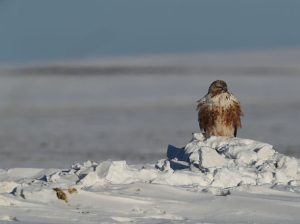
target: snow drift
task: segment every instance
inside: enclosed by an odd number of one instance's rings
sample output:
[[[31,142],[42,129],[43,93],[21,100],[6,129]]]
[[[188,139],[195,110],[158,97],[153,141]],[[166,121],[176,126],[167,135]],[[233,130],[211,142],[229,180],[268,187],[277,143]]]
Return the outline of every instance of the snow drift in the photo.
[[[270,144],[259,142],[253,140],[237,138],[215,137],[205,139],[203,135],[199,133],[194,133],[192,139],[184,148],[168,147],[167,156],[169,158],[160,160],[154,165],[149,165],[145,166],[127,165],[125,161],[106,161],[99,164],[89,162],[82,165],[77,164],[69,171],[69,175],[79,176],[75,183],[85,186],[108,183],[117,184],[127,184],[137,182],[142,182],[172,185],[190,185],[195,184],[203,187],[222,188],[228,188],[246,185],[263,185],[271,187],[277,185],[298,186],[300,178],[298,163],[297,159],[276,152]]]
[[[199,133],[194,133],[191,141],[183,148],[177,148],[170,145],[167,151],[167,158],[159,160],[156,164],[136,165],[129,165],[124,161],[106,161],[99,163],[91,161],[74,164],[70,169],[49,169],[15,168],[7,170],[0,170],[0,221],[24,221],[29,223],[48,220],[49,223],[77,223],[121,222],[131,222],[159,223],[165,220],[179,221],[188,220],[192,223],[206,222],[213,223],[239,223],[243,220],[253,220],[266,223],[283,223],[288,219],[292,223],[298,223],[299,217],[300,185],[299,160],[276,152],[271,145],[253,140],[237,138],[213,137],[206,139]],[[216,200],[214,195],[225,196],[230,194],[231,200]],[[268,206],[275,200],[279,201],[268,210]],[[53,211],[58,215],[54,217],[47,215]],[[249,193],[256,196],[249,198]],[[259,213],[258,217],[250,215]],[[265,194],[262,200],[261,194]],[[209,199],[210,205],[206,205]]]
[[[24,179],[24,173],[22,177],[23,183],[16,177],[19,169],[13,169],[6,171],[2,170],[0,174],[0,178],[7,181],[1,183],[0,191],[13,192],[14,195],[26,192],[25,188],[39,185],[41,187],[60,187],[67,188],[71,186],[76,186],[83,189],[89,187],[101,186],[107,184],[129,184],[137,182],[170,185],[196,185],[205,189],[212,189],[217,188],[221,189],[230,188],[246,185],[262,185],[268,187],[272,187],[280,185],[298,188],[297,187],[300,183],[298,160],[294,158],[276,152],[270,144],[259,142],[253,140],[237,138],[215,137],[214,136],[207,139],[200,133],[194,133],[191,141],[183,148],[177,148],[170,145],[167,151],[167,158],[159,160],[155,165],[151,164],[145,165],[129,165],[124,161],[106,161],[99,163],[89,161],[82,163],[74,164],[70,169],[60,170],[51,169],[45,170],[36,170],[33,175],[29,175]]]
[[[200,133],[194,133],[192,139],[184,148],[180,149],[170,146],[168,149],[168,159],[159,161],[156,166],[161,170],[174,172],[175,170],[188,169],[195,172],[200,172],[203,177],[203,182],[197,184],[208,186],[223,188],[234,187],[242,185],[290,185],[295,186],[300,178],[299,173],[298,161],[296,158],[287,156],[276,152],[270,144],[259,142],[253,140],[237,138],[216,137],[214,136],[207,139]]]

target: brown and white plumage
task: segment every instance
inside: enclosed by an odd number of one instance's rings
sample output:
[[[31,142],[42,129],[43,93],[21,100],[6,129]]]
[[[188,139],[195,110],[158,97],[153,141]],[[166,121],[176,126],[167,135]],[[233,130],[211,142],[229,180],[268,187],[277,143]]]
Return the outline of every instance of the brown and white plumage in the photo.
[[[232,94],[228,91],[226,82],[219,80],[215,80],[210,86],[207,94],[202,98],[198,102],[197,108],[198,112],[198,120],[200,129],[204,132],[206,137],[215,136],[221,136],[236,137],[238,127],[241,128],[241,120],[240,118],[243,114],[240,104],[237,98]]]

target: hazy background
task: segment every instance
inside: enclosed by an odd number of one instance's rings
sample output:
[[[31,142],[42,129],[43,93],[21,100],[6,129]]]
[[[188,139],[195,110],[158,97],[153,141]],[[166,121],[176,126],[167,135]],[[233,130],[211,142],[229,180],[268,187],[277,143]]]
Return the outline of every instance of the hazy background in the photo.
[[[186,53],[204,51],[220,51],[238,49],[293,47],[300,45],[300,32],[299,28],[300,14],[300,2],[296,0],[292,1],[266,0],[241,1],[235,0],[220,1],[208,0],[191,0],[187,1],[175,0],[154,1],[138,0],[121,1],[113,0],[108,1],[54,0],[49,1],[29,0],[25,1],[11,0],[0,0],[0,59],[7,62],[22,61],[53,60],[71,58],[81,58],[90,57],[166,53]]]
[[[165,155],[168,143],[183,147],[190,139],[192,132],[199,131],[195,106],[196,100],[206,94],[209,84],[216,79],[223,79],[228,82],[230,90],[241,100],[245,113],[242,130],[237,134],[241,137],[251,138],[272,143],[277,151],[300,157],[299,125],[300,111],[300,56],[299,1],[254,0],[250,1],[178,1],[174,0],[156,1],[87,1],[71,0],[33,1],[0,0],[0,168],[21,166],[32,167],[66,167],[75,162],[87,160],[124,159],[131,163],[154,162]]]

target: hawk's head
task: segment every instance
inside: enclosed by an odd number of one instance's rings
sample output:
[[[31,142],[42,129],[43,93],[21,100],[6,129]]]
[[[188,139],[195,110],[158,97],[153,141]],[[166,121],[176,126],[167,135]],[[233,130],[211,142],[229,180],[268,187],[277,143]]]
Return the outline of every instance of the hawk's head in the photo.
[[[212,82],[209,88],[208,93],[212,94],[214,96],[224,92],[227,92],[228,91],[226,82],[222,80],[217,80],[213,82]]]

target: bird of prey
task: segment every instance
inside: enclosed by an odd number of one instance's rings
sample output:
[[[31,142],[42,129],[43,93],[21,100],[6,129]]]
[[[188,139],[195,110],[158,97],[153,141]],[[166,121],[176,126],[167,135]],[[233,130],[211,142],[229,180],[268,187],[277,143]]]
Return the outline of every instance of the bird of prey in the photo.
[[[204,97],[197,101],[198,120],[200,129],[204,134],[207,138],[211,136],[219,136],[236,137],[238,128],[241,128],[241,118],[240,118],[243,114],[240,103],[236,97],[232,93],[228,92],[228,90],[226,82],[222,80],[217,80],[212,82],[208,90],[208,92]]]

